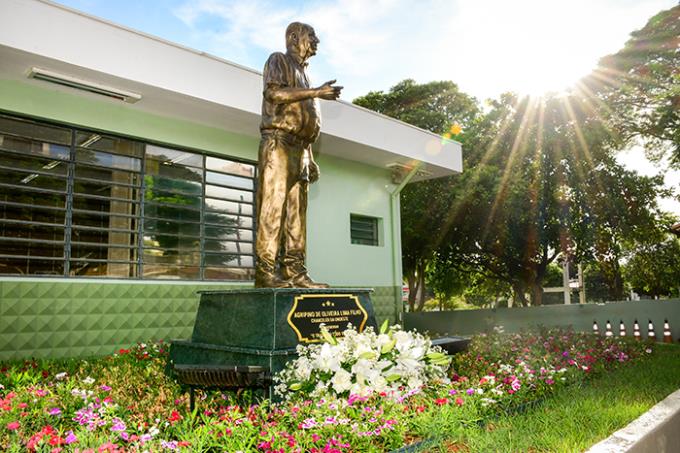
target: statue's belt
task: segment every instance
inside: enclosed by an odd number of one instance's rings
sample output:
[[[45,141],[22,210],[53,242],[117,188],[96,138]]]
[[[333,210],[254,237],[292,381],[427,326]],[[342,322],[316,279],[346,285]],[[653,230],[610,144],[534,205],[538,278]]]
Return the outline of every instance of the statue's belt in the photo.
[[[289,132],[279,129],[265,129],[261,131],[261,133],[263,138],[271,137],[275,137],[279,138],[287,143],[291,145],[298,146],[305,148],[313,143],[313,140],[303,138]]]

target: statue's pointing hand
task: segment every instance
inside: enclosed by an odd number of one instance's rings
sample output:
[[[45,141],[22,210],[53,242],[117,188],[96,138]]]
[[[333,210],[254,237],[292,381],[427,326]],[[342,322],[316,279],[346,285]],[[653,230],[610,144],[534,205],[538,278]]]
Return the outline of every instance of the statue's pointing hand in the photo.
[[[336,83],[336,80],[331,80],[316,88],[317,93],[316,97],[327,100],[337,100],[339,97],[343,88],[342,86],[335,86],[332,84]]]

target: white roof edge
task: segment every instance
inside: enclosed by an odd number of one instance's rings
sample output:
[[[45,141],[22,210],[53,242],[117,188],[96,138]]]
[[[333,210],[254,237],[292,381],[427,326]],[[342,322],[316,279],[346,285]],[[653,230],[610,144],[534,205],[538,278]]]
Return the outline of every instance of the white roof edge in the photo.
[[[122,29],[145,38],[149,39],[207,58],[262,76],[262,72],[252,68],[242,65],[207,52],[203,51],[168,40],[106,19],[86,13],[62,4],[49,0],[35,0],[53,6],[112,27]],[[359,109],[388,120],[392,121],[428,134],[434,137],[442,138],[441,136],[430,131],[413,125],[400,120],[353,103],[353,102],[340,99],[339,102],[353,108]],[[457,140],[445,139],[449,142],[460,144]]]
[[[353,103],[348,101],[342,100],[338,100],[338,102],[357,109],[361,110],[365,112],[396,123],[414,129],[418,131],[429,135],[434,138],[441,139],[448,143],[455,144],[462,146],[462,144],[456,140],[450,139],[445,138],[440,135],[428,130],[419,127],[403,121],[396,118],[391,117],[382,113],[374,111],[362,106]]]
[[[262,76],[261,72],[249,67],[228,60],[207,52],[202,51],[142,31],[93,15],[84,12],[62,4],[49,0],[34,0],[66,11],[83,17],[92,20],[99,22],[105,25],[124,30],[142,37],[192,53],[201,56],[253,73],[257,75]]]
[[[156,87],[165,93],[154,90],[155,95],[168,96],[188,96],[198,103],[205,101],[219,105],[233,112],[242,112],[242,118],[259,115],[261,98],[261,72],[203,51],[198,50],[88,14],[50,0],[8,0],[0,10],[0,25],[6,28],[0,31],[0,44],[24,53],[29,58],[52,59],[57,67],[67,68],[75,76],[84,72],[101,79],[121,82],[120,89],[129,86],[141,86]],[[433,170],[437,177],[462,171],[462,145],[456,141],[344,100],[334,101],[322,101],[323,121],[321,134],[375,149],[370,153],[361,152],[358,160],[374,165],[378,163],[420,161]],[[154,52],[158,56],[161,69],[149,72],[145,64],[126,67],[121,55],[103,59],[94,52],[87,52],[88,46],[102,45],[112,51],[121,39],[128,40],[137,58],[153,58]],[[190,83],[191,78],[182,77],[177,71],[167,69],[175,60],[180,68],[195,68],[201,72],[202,84],[198,85]],[[33,21],[37,12],[40,26],[35,34],[22,33],[23,25]],[[55,36],[49,34],[62,19],[70,26],[66,33]],[[78,33],[102,34],[101,40],[82,40]],[[243,90],[225,90],[226,82],[243,84]],[[198,69],[193,63],[205,62]],[[1,14],[3,10],[18,14]],[[16,11],[9,9],[13,5],[18,7]],[[344,150],[338,149],[339,156]]]

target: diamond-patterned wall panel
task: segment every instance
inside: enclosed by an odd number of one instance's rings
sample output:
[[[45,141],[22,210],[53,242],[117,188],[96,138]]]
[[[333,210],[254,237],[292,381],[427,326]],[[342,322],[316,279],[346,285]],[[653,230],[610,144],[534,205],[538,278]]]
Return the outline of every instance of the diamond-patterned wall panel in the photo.
[[[18,279],[0,280],[0,360],[34,357],[71,357],[109,354],[122,347],[127,347],[134,343],[160,339],[190,338],[198,302],[197,291],[204,289],[235,289],[233,285],[180,284],[167,282],[140,282],[118,283],[113,282],[25,281]]]
[[[373,292],[371,298],[375,311],[378,324],[379,326],[385,319],[389,319],[390,324],[394,324],[398,322],[401,309],[401,287],[396,287],[388,286],[386,287],[375,287]]]
[[[118,283],[113,282],[29,281],[13,279],[0,281],[0,360],[34,357],[68,357],[104,355],[135,343],[161,339],[190,338],[198,303],[197,291],[204,289],[235,289],[234,285],[214,285],[140,282]],[[392,324],[397,322],[401,308],[401,287],[376,287],[372,297],[378,323],[388,318]]]

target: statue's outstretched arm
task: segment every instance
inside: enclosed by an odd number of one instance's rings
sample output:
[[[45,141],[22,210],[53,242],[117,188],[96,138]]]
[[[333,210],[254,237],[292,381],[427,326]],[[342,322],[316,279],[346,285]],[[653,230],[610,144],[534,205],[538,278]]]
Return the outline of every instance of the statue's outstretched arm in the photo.
[[[274,103],[290,103],[310,99],[317,98],[329,100],[336,100],[340,95],[343,86],[334,86],[335,80],[331,80],[316,88],[300,88],[284,87],[273,85],[268,86],[264,93],[267,100]]]

